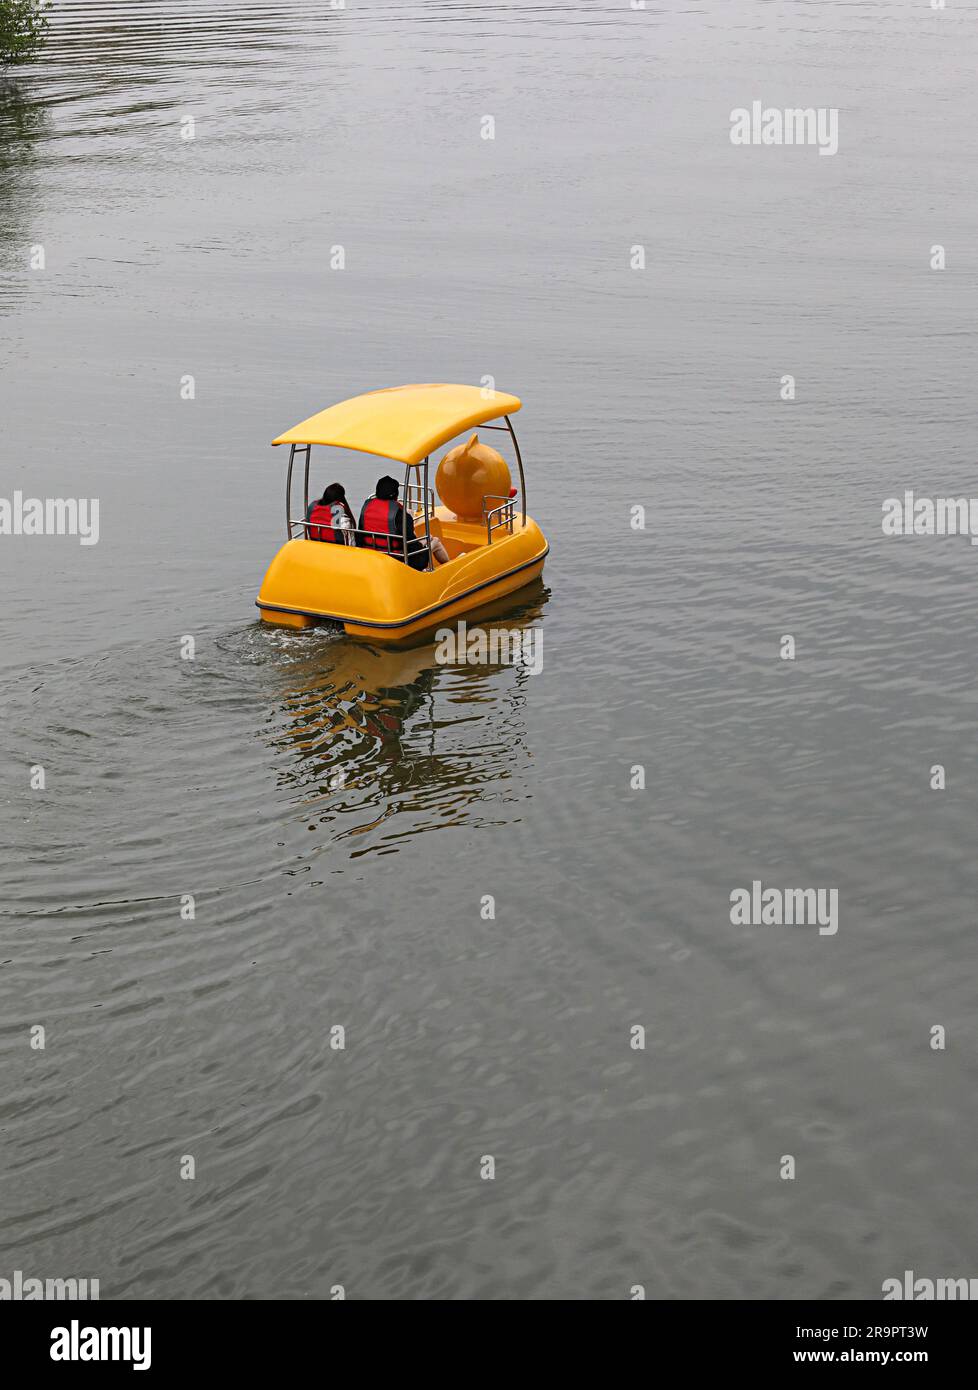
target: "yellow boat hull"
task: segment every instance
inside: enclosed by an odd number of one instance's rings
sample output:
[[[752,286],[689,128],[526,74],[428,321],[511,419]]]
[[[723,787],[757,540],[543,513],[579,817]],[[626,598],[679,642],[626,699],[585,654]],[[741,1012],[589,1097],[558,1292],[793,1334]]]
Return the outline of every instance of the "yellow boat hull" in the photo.
[[[285,543],[274,558],[264,578],[256,602],[265,623],[302,628],[324,620],[343,623],[347,634],[377,642],[399,642],[449,622],[526,586],[541,575],[549,546],[538,526],[529,516],[524,524],[517,519],[512,533],[495,531],[492,544],[485,544],[485,528],[471,527],[474,548],[463,549],[469,527],[450,523],[442,530],[450,552],[459,550],[448,563],[430,572],[418,572],[389,555],[361,548],[295,538]]]

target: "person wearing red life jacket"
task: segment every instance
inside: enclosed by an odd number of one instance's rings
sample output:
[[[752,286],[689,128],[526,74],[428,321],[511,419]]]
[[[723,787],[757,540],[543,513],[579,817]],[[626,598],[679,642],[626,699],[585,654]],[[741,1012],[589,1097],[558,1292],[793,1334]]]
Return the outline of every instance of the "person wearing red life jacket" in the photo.
[[[428,569],[429,551],[424,539],[417,537],[411,512],[407,512],[406,521],[398,500],[398,483],[393,477],[385,476],[377,481],[375,496],[367,500],[362,508],[359,523],[358,544],[366,548],[382,551],[400,559],[404,556],[404,537],[406,528],[408,563],[413,569],[424,570]],[[438,564],[446,563],[450,557],[440,539],[431,537],[431,553]]]
[[[346,539],[351,536],[355,524],[353,514],[347,502],[343,486],[337,482],[328,486],[321,497],[310,504],[306,518],[309,524],[306,529],[307,537],[312,540],[344,544],[353,542]]]

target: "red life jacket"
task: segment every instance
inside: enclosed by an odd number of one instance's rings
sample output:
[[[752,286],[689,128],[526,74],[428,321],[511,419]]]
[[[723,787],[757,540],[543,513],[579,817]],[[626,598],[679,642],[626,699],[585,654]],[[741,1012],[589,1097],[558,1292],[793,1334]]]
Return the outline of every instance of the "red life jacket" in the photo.
[[[317,501],[310,506],[307,520],[311,523],[307,530],[308,539],[319,541],[342,543],[342,533],[332,524],[339,519],[334,513],[334,507],[339,514],[343,512],[342,504],[327,504]]]
[[[360,519],[360,531],[365,532],[396,533],[392,539],[386,534],[366,534],[362,536],[362,543],[365,547],[380,550],[400,556],[404,553],[401,535],[395,532],[395,519],[399,506],[397,499],[387,500],[374,497],[365,502]]]

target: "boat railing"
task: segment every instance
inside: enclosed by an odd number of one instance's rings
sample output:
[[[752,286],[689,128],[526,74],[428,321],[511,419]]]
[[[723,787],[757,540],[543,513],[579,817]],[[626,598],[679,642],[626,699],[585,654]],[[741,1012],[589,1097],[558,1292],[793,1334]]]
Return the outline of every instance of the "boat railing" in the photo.
[[[433,488],[425,488],[420,484],[408,483],[402,490],[409,509],[415,514],[422,514],[425,509],[425,497],[427,493],[428,513],[434,516],[435,508],[435,497]]]
[[[391,554],[394,559],[402,559],[401,551],[403,544],[403,536],[401,531],[380,531],[357,527],[330,527],[322,521],[314,522],[304,519],[294,519],[289,522],[289,539],[295,538],[292,533],[292,527],[299,527],[308,532],[311,527],[338,530],[344,539],[333,544],[357,545],[356,536],[368,536],[378,538],[385,538],[396,543],[397,547],[396,551],[389,551],[384,547],[367,545],[360,547],[380,553]],[[408,552],[412,554],[425,547],[424,537],[415,537],[414,539],[408,538],[407,544]]]
[[[492,544],[493,530],[506,529],[512,535],[515,518],[515,498],[496,494],[490,494],[483,497],[483,515],[487,529],[487,543]],[[489,510],[486,504],[495,500],[501,504]]]

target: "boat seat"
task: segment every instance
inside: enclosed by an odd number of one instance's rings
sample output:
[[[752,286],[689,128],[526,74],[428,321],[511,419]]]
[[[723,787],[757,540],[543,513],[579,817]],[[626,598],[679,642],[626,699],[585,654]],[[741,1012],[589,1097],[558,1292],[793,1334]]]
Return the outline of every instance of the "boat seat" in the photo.
[[[487,542],[485,526],[481,523],[464,521],[454,518],[450,520],[441,519],[440,523],[441,529],[441,538],[452,558],[484,547]]]
[[[430,518],[430,529],[432,535],[442,540],[451,560],[487,544],[485,526],[477,522],[463,522],[453,516],[441,516],[435,515]],[[414,513],[415,528],[418,535],[424,535],[424,518],[422,513]]]

